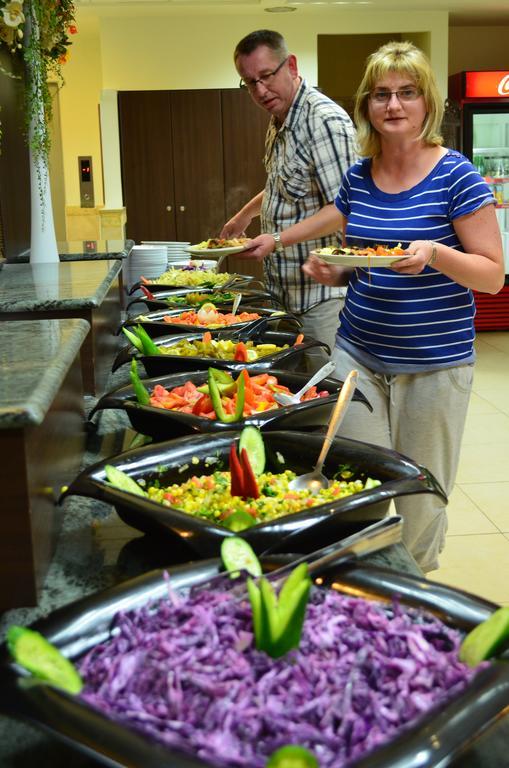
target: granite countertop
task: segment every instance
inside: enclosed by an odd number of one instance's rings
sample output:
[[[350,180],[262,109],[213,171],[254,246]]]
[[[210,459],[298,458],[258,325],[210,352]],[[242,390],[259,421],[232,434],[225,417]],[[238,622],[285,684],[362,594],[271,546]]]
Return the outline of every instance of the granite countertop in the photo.
[[[56,395],[90,328],[89,322],[82,319],[11,321],[3,323],[0,338],[0,429],[17,429],[42,423]]]
[[[119,258],[114,260],[76,261],[61,263],[5,264],[0,274],[0,313],[9,313],[33,311],[70,311],[99,307],[113,282],[121,270],[122,262]]]
[[[123,259],[128,256],[134,244],[133,240],[128,239],[126,240],[97,240],[75,241],[62,241],[57,243],[59,257],[62,262],[70,261],[89,260],[100,260]],[[17,264],[28,263],[30,258],[30,251],[25,251],[17,256],[8,258],[9,263]]]

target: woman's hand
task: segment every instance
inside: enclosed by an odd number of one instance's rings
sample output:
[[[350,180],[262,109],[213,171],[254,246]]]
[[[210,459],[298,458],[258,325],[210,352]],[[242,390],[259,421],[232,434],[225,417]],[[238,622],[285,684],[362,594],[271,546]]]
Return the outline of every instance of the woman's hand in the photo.
[[[349,276],[351,271],[338,266],[328,264],[313,254],[309,258],[302,267],[303,272],[308,276],[317,282],[324,285],[333,286],[347,285]]]
[[[228,239],[246,236],[245,235],[245,231],[251,222],[251,217],[240,212],[227,221],[223,227],[219,235],[220,238]]]
[[[425,240],[416,240],[411,242],[406,250],[406,254],[410,254],[409,257],[394,261],[390,266],[392,270],[402,274],[417,274],[421,273],[431,260],[433,252],[434,245],[431,241]]]

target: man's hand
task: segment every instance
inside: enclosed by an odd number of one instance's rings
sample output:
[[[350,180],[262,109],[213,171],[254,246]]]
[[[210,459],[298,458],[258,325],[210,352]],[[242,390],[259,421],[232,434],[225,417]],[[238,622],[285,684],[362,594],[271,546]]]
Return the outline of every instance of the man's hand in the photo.
[[[275,247],[275,241],[271,234],[263,234],[249,241],[243,251],[236,254],[237,257],[253,259],[262,262],[265,257],[274,251]]]
[[[245,231],[251,222],[251,216],[239,212],[227,222],[226,222],[221,231],[219,237],[226,239],[241,237],[245,236]]]

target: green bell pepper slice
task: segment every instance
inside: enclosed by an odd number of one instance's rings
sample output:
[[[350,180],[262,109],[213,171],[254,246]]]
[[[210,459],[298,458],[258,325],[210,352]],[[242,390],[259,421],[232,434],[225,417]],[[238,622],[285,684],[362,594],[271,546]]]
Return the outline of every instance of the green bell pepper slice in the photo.
[[[141,341],[136,334],[124,327],[122,327],[122,331],[128,340],[139,352],[143,354],[143,345]]]
[[[208,368],[208,381],[209,395],[218,420],[227,423],[238,421],[243,418],[243,414],[245,399],[245,391],[244,378],[241,373],[236,382],[237,394],[237,399],[235,413],[230,415],[225,413],[221,400],[221,392],[216,379],[216,369]]]
[[[130,374],[130,378],[132,386],[138,402],[143,405],[147,405],[150,404],[150,396],[149,392],[142,382],[139,375],[137,363],[134,357],[131,362]]]
[[[161,353],[158,347],[153,340],[146,331],[141,325],[137,325],[135,329],[136,333],[142,344],[143,348],[143,354],[150,356],[155,355],[160,355]]]

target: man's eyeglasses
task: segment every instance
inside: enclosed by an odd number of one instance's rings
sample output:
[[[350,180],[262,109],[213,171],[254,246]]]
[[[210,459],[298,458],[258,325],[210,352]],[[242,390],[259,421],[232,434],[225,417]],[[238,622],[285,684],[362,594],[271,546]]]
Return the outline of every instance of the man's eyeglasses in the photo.
[[[260,83],[267,87],[275,76],[281,69],[287,61],[289,57],[286,57],[278,66],[276,69],[254,80],[245,81],[241,78],[239,85],[240,89],[246,89],[250,92],[254,92],[256,90],[256,86]]]
[[[369,94],[371,101],[376,104],[383,105],[388,104],[392,96],[395,94],[400,103],[411,102],[417,100],[422,94],[422,90],[413,86],[409,86],[395,91],[391,91],[386,89],[376,89]]]

